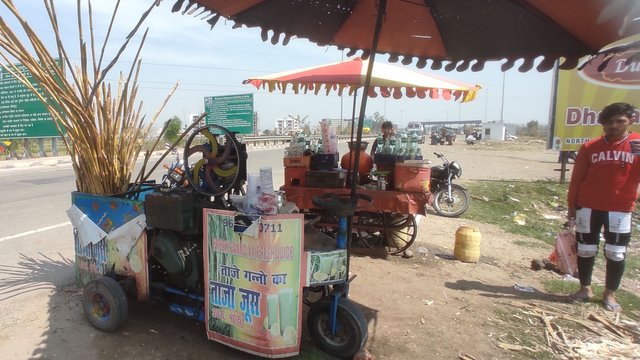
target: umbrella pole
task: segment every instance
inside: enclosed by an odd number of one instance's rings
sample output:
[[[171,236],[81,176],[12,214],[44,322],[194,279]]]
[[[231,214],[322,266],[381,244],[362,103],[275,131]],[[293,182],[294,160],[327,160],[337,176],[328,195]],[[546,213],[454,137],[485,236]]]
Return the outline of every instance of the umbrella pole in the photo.
[[[350,140],[353,141],[354,139],[354,135],[355,117],[356,107],[357,93],[358,89],[357,88],[354,92],[354,96],[352,110],[351,132],[351,136]]]
[[[353,102],[352,113],[350,138],[350,142],[353,143],[354,141],[354,136],[355,116],[356,106],[357,92],[357,88],[354,92],[354,97]],[[349,162],[350,166],[352,164],[354,160],[353,158],[354,154],[350,151],[349,152]],[[352,174],[346,174],[350,177],[351,177],[351,181],[353,181],[353,176],[352,178],[353,170],[354,169],[350,169],[351,173]]]
[[[357,185],[357,175],[356,174],[359,167],[360,147],[362,141],[363,123],[365,113],[373,66],[383,20],[385,13],[387,0],[379,0],[378,5],[378,10],[376,22],[368,64],[360,107],[356,137],[354,167],[351,176],[351,198],[353,207],[355,208],[358,202],[356,195]],[[352,217],[349,217],[347,224],[348,224],[347,235],[347,246],[351,247],[352,229]],[[347,274],[349,270],[350,260],[348,255],[347,260]]]
[[[360,147],[362,140],[363,124],[368,96],[368,90],[370,86],[372,71],[378,44],[383,19],[386,9],[387,0],[379,0],[377,19],[370,53],[363,91],[363,95],[361,98],[361,102],[358,121],[358,125],[356,133],[356,144],[354,164],[354,169],[358,170],[359,166]],[[351,187],[351,197],[355,207],[357,201],[356,196],[357,182],[354,180],[356,171],[352,172]]]

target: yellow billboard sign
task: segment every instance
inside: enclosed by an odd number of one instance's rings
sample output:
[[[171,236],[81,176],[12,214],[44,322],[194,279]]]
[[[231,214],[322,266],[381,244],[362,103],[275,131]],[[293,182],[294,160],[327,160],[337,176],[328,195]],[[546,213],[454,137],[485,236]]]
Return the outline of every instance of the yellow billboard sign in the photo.
[[[560,70],[557,79],[556,100],[554,118],[554,136],[552,142],[552,149],[566,151],[575,151],[585,142],[602,134],[602,128],[597,121],[599,112],[607,105],[617,102],[625,102],[636,106],[636,112],[632,119],[631,131],[640,132],[640,113],[638,109],[640,102],[640,49],[636,48],[615,53],[611,56],[601,55],[589,62],[580,70]]]

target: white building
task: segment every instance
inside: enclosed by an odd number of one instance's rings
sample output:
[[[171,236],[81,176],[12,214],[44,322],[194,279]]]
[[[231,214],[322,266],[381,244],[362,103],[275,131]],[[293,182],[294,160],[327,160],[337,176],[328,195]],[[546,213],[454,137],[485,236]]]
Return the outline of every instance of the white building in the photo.
[[[483,127],[482,131],[482,135],[481,139],[484,140],[503,141],[505,137],[506,131],[505,125],[502,123],[491,122],[493,123],[483,123],[482,126]]]
[[[488,123],[482,123],[482,140],[502,141],[506,140],[506,134],[509,133],[514,136],[516,132],[516,125],[494,122]]]
[[[302,130],[301,127],[301,123],[298,118],[288,117],[289,118],[277,119],[276,124],[275,131],[276,129],[276,134],[281,135],[289,135],[293,133],[296,133]]]

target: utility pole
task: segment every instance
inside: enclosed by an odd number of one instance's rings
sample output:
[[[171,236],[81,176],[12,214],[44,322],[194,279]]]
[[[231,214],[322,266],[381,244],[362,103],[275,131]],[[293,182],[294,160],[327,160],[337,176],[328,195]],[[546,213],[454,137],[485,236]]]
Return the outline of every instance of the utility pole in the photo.
[[[501,104],[500,123],[503,123],[504,103],[504,99],[505,85],[506,71],[503,72],[502,89]]]

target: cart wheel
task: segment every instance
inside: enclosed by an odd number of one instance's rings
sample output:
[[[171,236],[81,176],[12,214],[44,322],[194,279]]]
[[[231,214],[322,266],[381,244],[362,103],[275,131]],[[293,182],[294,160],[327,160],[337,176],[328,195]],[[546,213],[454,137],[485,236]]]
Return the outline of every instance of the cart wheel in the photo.
[[[84,288],[82,301],[85,314],[93,326],[98,329],[103,331],[110,332],[114,331],[119,325],[123,323],[128,314],[128,305],[126,295],[118,283],[114,279],[107,277],[100,277],[86,284]]]
[[[372,248],[381,247],[385,246],[390,254],[398,254],[409,248],[415,240],[417,233],[417,225],[413,214],[385,213],[360,212],[357,225],[358,234],[358,238],[363,245]]]
[[[336,322],[336,331],[333,335],[330,323],[330,318],[332,302],[332,297],[325,297],[312,305],[307,316],[307,321],[311,338],[322,350],[333,356],[341,358],[352,358],[357,352],[363,348],[366,343],[368,336],[368,330],[366,321],[360,309],[347,299],[340,297],[338,298]]]
[[[385,243],[385,234],[384,217],[383,213],[371,212],[357,212],[358,219],[357,222],[357,229],[358,239],[361,244],[366,247],[371,248],[383,247]]]
[[[410,247],[415,240],[417,233],[417,225],[414,215],[410,214],[389,213],[385,213],[386,235],[386,245],[390,254],[399,254]]]

